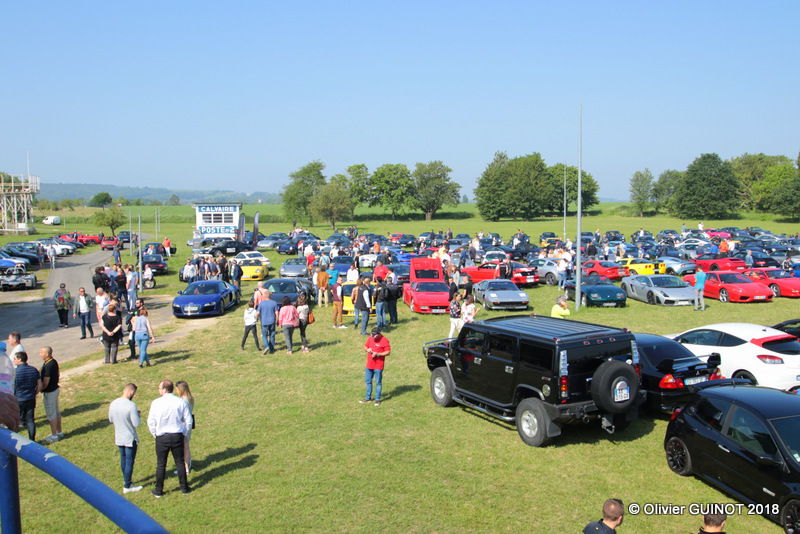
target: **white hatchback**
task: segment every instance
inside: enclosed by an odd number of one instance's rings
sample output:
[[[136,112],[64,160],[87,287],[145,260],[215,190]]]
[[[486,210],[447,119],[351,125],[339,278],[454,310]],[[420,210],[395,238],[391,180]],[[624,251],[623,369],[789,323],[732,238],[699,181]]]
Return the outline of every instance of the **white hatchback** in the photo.
[[[800,339],[785,332],[768,327],[749,323],[722,323],[704,326],[690,330],[676,336],[668,336],[679,342],[705,362],[711,353],[719,353],[721,357],[720,371],[725,377],[749,379],[758,385],[787,390],[800,389]]]

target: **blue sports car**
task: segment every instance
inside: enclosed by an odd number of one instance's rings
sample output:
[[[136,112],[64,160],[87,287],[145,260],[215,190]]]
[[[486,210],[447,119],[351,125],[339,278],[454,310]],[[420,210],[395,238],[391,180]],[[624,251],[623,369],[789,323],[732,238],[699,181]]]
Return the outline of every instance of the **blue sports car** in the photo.
[[[172,308],[175,317],[188,317],[218,315],[223,315],[227,309],[237,305],[241,297],[241,292],[236,286],[222,281],[212,280],[194,282],[181,292],[173,299]]]
[[[608,306],[625,307],[627,296],[625,292],[614,284],[608,277],[596,274],[588,275],[582,277],[581,296],[581,303],[585,308],[591,305],[602,306]],[[568,299],[575,300],[576,288],[575,279],[566,282],[565,291]]]
[[[271,299],[281,305],[284,297],[288,296],[292,304],[296,304],[297,298],[301,293],[305,293],[310,302],[312,297],[313,287],[306,279],[286,278],[275,278],[264,282],[264,287],[272,293]]]

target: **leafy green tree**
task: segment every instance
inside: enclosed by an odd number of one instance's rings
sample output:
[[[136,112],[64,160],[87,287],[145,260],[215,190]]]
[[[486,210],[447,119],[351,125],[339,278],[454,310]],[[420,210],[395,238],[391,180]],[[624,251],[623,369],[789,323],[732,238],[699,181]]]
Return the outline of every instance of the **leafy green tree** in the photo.
[[[410,206],[414,196],[414,183],[411,177],[411,173],[405,164],[384,164],[375,171],[371,178],[371,182],[374,194],[370,204],[372,206],[380,205],[391,213],[393,220],[397,214],[402,213]]]
[[[563,197],[563,183],[559,184],[552,175],[539,152],[514,158],[508,162],[509,180],[503,193],[507,214],[515,219],[520,218],[527,220],[540,216],[550,209],[550,207]]]
[[[349,176],[348,181],[347,188],[350,192],[356,204],[371,203],[374,195],[371,181],[371,177],[368,168],[365,164],[356,164],[347,168],[347,172]]]
[[[106,226],[110,228],[112,235],[115,235],[115,230],[120,227],[125,223],[125,217],[119,207],[113,206],[108,210],[104,210],[93,214],[94,223],[100,227]]]
[[[172,194],[170,198],[169,197],[168,205],[173,206],[180,206],[181,202],[179,196],[176,194]]]
[[[117,197],[114,203],[121,206],[127,206],[131,204],[131,201],[125,197],[121,195]]]
[[[494,159],[489,163],[479,179],[473,195],[476,204],[480,215],[485,221],[497,221],[502,217],[508,215],[508,208],[506,204],[505,188],[510,179],[510,170],[508,166],[509,158],[505,152],[499,151],[494,154]]]
[[[310,208],[311,200],[317,192],[325,183],[326,179],[322,172],[326,167],[320,160],[314,160],[289,175],[291,180],[283,189],[281,195],[284,213],[288,220],[307,220],[309,225],[313,227],[313,214]]]
[[[113,199],[108,192],[99,192],[89,201],[89,206],[94,207],[100,207],[104,209],[105,206],[113,203]]]
[[[782,164],[773,166],[766,169],[762,183],[767,194],[763,196],[763,200],[770,199],[769,209],[775,213],[792,217],[800,217],[800,170],[795,166]],[[756,200],[757,205],[762,199],[760,198]],[[761,193],[754,188],[754,193]]]
[[[346,186],[346,178],[342,175],[337,175],[332,177],[330,182],[320,187],[311,202],[310,209],[317,217],[330,223],[332,232],[336,227],[336,222],[346,219],[352,219],[354,209],[356,204]],[[345,178],[344,181],[339,178]]]
[[[59,206],[60,208],[65,210],[67,209],[71,211],[74,211],[72,200],[68,199],[69,198],[65,198],[60,201],[59,202]]]
[[[755,196],[764,189],[760,184],[765,178],[765,174],[768,168],[776,165],[787,164],[792,164],[791,159],[785,156],[768,156],[763,153],[755,154],[750,154],[747,153],[731,159],[734,171],[740,182],[741,186],[741,206],[747,210],[758,209]]]
[[[426,221],[430,221],[437,211],[441,209],[443,205],[458,205],[460,185],[452,181],[450,174],[452,170],[440,161],[432,161],[427,163],[417,163],[412,174],[414,182],[414,199],[415,207],[425,213]]]
[[[552,187],[555,188],[546,211],[553,212],[563,212],[563,206],[564,164],[560,163],[547,167],[552,177]],[[581,171],[581,194],[582,204],[581,208],[585,211],[599,203],[598,195],[599,185],[592,175],[584,170]],[[569,205],[577,202],[578,194],[578,169],[574,166],[567,166],[567,200]]]
[[[652,195],[651,200],[656,212],[665,209],[669,215],[674,211],[672,199],[677,185],[683,177],[683,172],[675,170],[665,170],[660,174],[658,179],[653,185]]]
[[[164,203],[160,200],[156,199],[151,199],[148,204],[148,205],[153,206],[162,206],[163,204]]]
[[[716,154],[703,154],[688,166],[684,177],[677,185],[674,196],[676,213],[679,217],[701,219],[720,219],[733,212],[738,208],[740,182],[733,170],[733,165],[728,161],[724,161]]]
[[[644,213],[648,208],[653,196],[654,178],[650,170],[646,168],[644,171],[636,171],[631,178],[629,186],[630,202],[634,204],[635,209],[639,214],[643,218]]]
[[[146,205],[145,200],[140,197],[136,197],[138,198],[134,199],[131,205],[136,206],[144,206]]]

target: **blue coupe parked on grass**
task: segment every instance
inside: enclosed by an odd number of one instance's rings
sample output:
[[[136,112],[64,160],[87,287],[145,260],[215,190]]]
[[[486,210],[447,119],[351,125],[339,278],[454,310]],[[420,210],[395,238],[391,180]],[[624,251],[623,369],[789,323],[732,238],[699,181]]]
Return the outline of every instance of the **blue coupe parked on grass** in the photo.
[[[175,317],[188,317],[218,315],[223,315],[227,309],[237,305],[241,297],[241,292],[236,286],[222,281],[212,280],[194,282],[173,299],[172,308]]]

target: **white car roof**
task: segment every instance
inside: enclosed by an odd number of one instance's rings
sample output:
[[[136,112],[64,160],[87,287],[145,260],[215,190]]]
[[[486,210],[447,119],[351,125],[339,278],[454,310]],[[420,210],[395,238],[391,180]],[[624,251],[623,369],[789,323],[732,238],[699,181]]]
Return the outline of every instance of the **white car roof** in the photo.
[[[749,323],[717,323],[691,329],[690,331],[701,329],[714,329],[749,341],[750,339],[777,336],[783,336],[788,335],[787,333],[773,328],[761,325]]]

